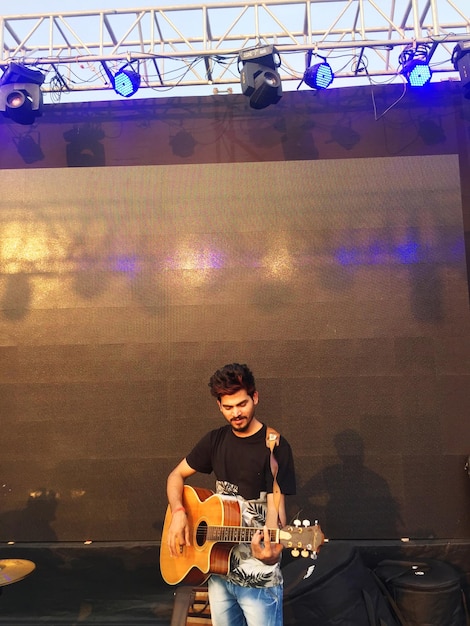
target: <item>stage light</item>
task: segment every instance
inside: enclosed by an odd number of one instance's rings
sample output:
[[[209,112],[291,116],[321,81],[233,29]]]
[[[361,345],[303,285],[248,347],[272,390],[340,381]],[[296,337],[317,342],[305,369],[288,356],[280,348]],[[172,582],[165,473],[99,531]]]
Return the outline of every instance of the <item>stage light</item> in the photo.
[[[75,126],[62,134],[67,143],[66,148],[66,161],[68,167],[96,167],[105,165],[105,149],[101,141],[105,137],[105,133],[99,125],[86,124],[82,126]]]
[[[429,67],[430,53],[427,45],[423,44],[416,47],[411,46],[407,46],[400,56],[399,61],[402,66],[401,73],[412,87],[421,87],[427,84],[431,80],[432,74],[431,68]]]
[[[41,87],[45,77],[41,71],[27,68],[15,63],[11,63],[3,75],[0,80],[0,111],[7,117],[20,124],[27,125],[33,124],[36,118],[42,115],[42,105],[43,101]]]
[[[141,75],[131,69],[122,68],[113,76],[113,87],[117,94],[125,97],[129,97],[135,94],[139,89],[141,81]]]
[[[402,73],[412,87],[422,87],[430,81],[432,74],[430,67],[425,61],[415,60],[410,60],[405,66],[402,71]]]
[[[22,158],[25,163],[30,164],[44,159],[44,155],[41,146],[39,133],[36,140],[28,131],[28,134],[13,139],[18,152],[18,153]]]
[[[307,68],[304,73],[303,80],[311,89],[325,89],[330,86],[334,79],[334,75],[331,66],[325,61],[324,61]]]
[[[280,66],[280,60],[278,56],[277,50],[271,45],[261,47],[243,50],[239,54],[239,59],[243,64],[240,74],[240,78],[243,94],[250,98],[250,106],[255,109],[263,109],[270,105],[278,102],[282,96],[282,88],[281,79],[276,69]]]
[[[118,95],[125,97],[130,97],[138,91],[141,81],[141,77],[139,73],[134,71],[127,63],[119,69],[115,74],[109,69],[106,62],[102,61],[102,65],[106,73],[113,88]]]
[[[466,99],[470,99],[470,41],[465,41],[457,44],[454,49],[452,56],[452,61],[454,65],[455,69],[459,71],[460,78],[463,90],[463,94]]]

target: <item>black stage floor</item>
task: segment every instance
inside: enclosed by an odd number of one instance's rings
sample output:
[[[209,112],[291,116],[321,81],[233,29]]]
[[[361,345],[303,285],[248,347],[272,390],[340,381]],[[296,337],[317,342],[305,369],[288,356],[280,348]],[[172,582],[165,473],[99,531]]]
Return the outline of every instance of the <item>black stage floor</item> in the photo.
[[[52,546],[28,544],[9,546],[0,551],[0,559],[26,559],[34,562],[36,567],[34,571],[21,580],[0,588],[0,625],[36,625],[73,626],[82,624],[89,625],[135,625],[170,626],[175,589],[165,584],[160,575],[158,563],[158,546],[149,544],[92,544],[88,546],[60,543]]]
[[[90,545],[60,543],[0,545],[0,560],[21,559],[32,561],[37,567],[23,579],[0,587],[0,625],[46,626],[131,625],[170,626],[174,602],[175,587],[170,587],[162,580],[159,569],[159,544],[150,542],[132,543],[94,543]],[[470,541],[421,541],[404,544],[399,541],[368,542],[353,542],[360,552],[365,564],[372,568],[383,559],[396,559],[437,558],[454,564],[462,573],[462,582],[470,604]],[[288,564],[293,558],[286,555],[283,562]]]

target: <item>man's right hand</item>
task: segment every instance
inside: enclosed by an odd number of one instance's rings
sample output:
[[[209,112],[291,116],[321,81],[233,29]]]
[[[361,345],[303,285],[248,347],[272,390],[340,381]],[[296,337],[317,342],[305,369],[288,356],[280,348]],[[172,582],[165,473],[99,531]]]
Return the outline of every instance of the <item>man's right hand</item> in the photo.
[[[172,519],[168,531],[167,542],[169,550],[171,556],[177,557],[181,555],[185,546],[190,546],[190,530],[186,513],[184,507],[183,496],[185,479],[197,472],[183,459],[169,475],[167,481],[167,491],[168,501],[171,507],[172,513]]]
[[[168,531],[167,543],[171,556],[176,557],[180,556],[182,554],[184,546],[190,546],[190,530],[186,513],[182,508],[174,513]]]

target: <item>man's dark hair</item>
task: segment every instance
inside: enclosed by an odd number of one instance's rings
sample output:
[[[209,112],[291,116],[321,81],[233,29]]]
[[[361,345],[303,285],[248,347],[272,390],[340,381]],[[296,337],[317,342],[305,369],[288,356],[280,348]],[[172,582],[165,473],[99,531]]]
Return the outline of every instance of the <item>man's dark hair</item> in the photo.
[[[255,380],[252,373],[246,364],[231,363],[226,365],[214,373],[210,379],[209,384],[211,395],[219,400],[224,395],[232,395],[245,388],[248,395],[252,398],[256,391]]]

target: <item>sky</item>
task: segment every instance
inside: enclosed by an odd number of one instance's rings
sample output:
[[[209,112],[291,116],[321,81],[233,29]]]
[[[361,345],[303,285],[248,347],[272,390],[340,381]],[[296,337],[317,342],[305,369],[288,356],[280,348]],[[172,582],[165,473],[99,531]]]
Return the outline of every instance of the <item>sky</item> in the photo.
[[[60,12],[72,12],[76,11],[83,12],[88,10],[97,11],[101,9],[129,9],[136,8],[141,9],[182,5],[199,5],[203,3],[208,5],[218,3],[219,0],[184,0],[162,0],[158,2],[152,2],[148,0],[41,0],[41,3],[37,0],[0,0],[0,13],[5,16]],[[113,91],[83,92],[61,97],[61,102],[122,99],[113,93]],[[209,95],[213,91],[209,88],[191,87],[193,88],[179,88],[172,91],[171,95]],[[137,97],[150,97],[155,95],[145,89],[138,92]],[[50,97],[46,94],[44,100],[46,102],[50,101]],[[157,95],[168,96],[167,91]]]
[[[230,0],[162,0],[158,3],[147,0],[41,0],[41,3],[36,0],[0,0],[0,13],[6,16],[42,13],[84,11],[89,10],[96,11],[100,9],[115,9],[152,8],[182,5],[206,5],[226,3]],[[147,89],[141,89],[135,97],[150,97],[157,96],[210,95],[213,91],[211,85],[187,87],[179,86],[172,89],[170,94],[161,89],[161,93],[153,93]],[[98,100],[106,100],[120,98],[111,90],[104,91],[100,90],[95,92],[88,91],[71,94],[65,94],[61,96],[61,102]],[[345,2],[323,2],[321,8],[326,14],[330,6],[334,7],[332,15],[335,17],[338,13],[338,6],[348,4]],[[446,19],[446,12],[449,0],[438,0],[440,24]],[[299,84],[294,81],[288,81],[288,84],[283,84],[283,90],[296,89]],[[334,87],[345,86],[349,84],[354,84],[354,79],[343,79],[339,84],[333,83]],[[237,79],[234,83],[234,93],[241,89]],[[461,6],[470,0],[455,0],[457,5]],[[404,4],[406,0],[397,0],[397,5]],[[454,81],[459,79],[458,73],[455,73]],[[370,0],[380,4],[383,0]],[[421,6],[424,6],[425,0],[420,0]],[[387,0],[384,6],[390,6]],[[45,102],[49,100],[45,93]],[[455,20],[455,13],[450,17]]]
[[[0,5],[2,14],[7,15],[20,14],[18,15],[29,14],[39,12],[59,12],[94,10],[120,8],[154,8],[158,6],[165,6],[187,4],[214,4],[216,0],[205,0],[205,3],[198,0],[170,0],[158,2],[152,2],[148,0],[40,0],[6,0],[0,0]]]

